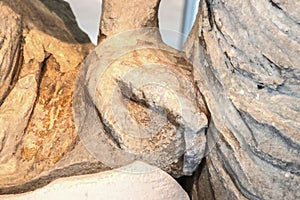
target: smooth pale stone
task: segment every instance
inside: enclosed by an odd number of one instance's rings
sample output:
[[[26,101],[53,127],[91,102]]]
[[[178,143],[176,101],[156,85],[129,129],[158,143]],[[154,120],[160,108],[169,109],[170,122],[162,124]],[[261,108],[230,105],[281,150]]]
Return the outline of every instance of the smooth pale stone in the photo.
[[[112,200],[125,199],[137,200],[142,199],[162,200],[175,199],[184,200],[189,198],[187,194],[173,178],[165,172],[156,167],[147,164],[139,161],[137,161],[129,165],[116,169],[96,174],[77,176],[58,179],[46,186],[29,193],[14,195],[8,195],[0,196],[0,199],[6,199],[13,200],[11,199],[26,200],[35,200],[43,199],[52,200],[71,198],[72,200],[93,199],[108,199]]]

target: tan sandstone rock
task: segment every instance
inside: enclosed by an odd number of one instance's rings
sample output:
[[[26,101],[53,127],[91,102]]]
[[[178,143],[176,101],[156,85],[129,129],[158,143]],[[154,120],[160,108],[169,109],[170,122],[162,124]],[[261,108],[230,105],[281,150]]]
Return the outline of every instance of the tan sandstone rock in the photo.
[[[158,27],[158,7],[161,0],[150,0],[146,1],[140,0],[136,0],[124,3],[120,3],[120,1],[116,0],[102,0],[102,13],[99,31],[98,39],[98,43],[102,42],[106,38],[108,38],[116,34],[120,33],[134,29],[146,27]]]
[[[0,20],[0,57],[1,63],[0,82],[0,194],[11,193],[17,193],[43,186],[59,176],[67,176],[72,174],[93,172],[105,169],[103,165],[91,157],[85,149],[78,141],[72,114],[72,97],[75,78],[82,61],[93,46],[86,35],[78,27],[68,4],[62,1],[39,1],[35,0],[23,1],[14,0],[10,1],[2,0],[0,4],[1,15]],[[71,154],[72,150],[76,151],[80,148],[81,156]]]

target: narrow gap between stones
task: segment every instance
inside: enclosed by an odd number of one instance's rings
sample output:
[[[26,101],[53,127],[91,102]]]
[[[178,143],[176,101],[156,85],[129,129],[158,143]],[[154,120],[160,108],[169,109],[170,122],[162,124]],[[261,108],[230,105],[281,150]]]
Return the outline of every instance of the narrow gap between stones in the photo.
[[[50,58],[53,55],[49,53],[45,51],[44,50],[45,55],[44,59],[40,65],[41,65],[39,74],[37,82],[37,93],[36,98],[33,104],[33,107],[30,114],[25,128],[24,129],[24,133],[26,133],[28,129],[35,110],[40,97],[40,89],[42,80],[46,72],[47,68],[47,62]],[[16,149],[18,149],[21,144],[21,142],[20,140],[16,146]]]
[[[0,107],[13,89],[16,84],[18,79],[19,79],[19,73],[20,73],[23,61],[23,55],[22,44],[25,38],[21,37],[20,36],[18,44],[16,48],[17,49],[12,50],[13,54],[16,57],[15,66],[10,66],[13,68],[12,77],[11,82],[10,80],[10,85],[8,89],[3,95],[0,99]],[[15,59],[11,60],[11,65],[13,65],[14,60]],[[0,63],[0,67],[2,64],[3,63]]]
[[[206,164],[206,160],[204,157],[201,162],[198,166],[197,168],[191,176],[182,176],[178,178],[175,178],[175,179],[178,183],[184,189],[188,195],[191,200],[192,198],[193,186],[198,180]]]

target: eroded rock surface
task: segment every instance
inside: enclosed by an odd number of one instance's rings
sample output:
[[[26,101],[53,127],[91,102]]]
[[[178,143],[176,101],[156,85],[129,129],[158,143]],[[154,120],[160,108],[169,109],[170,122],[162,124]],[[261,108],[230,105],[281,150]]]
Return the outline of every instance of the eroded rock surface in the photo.
[[[179,75],[179,77],[172,77],[169,72],[167,76],[165,75],[166,68],[153,69],[153,66],[147,69],[141,74],[135,74],[140,79],[143,74],[148,74],[146,85],[155,80],[155,83],[164,87],[168,86],[168,91],[161,91],[161,88],[153,86],[148,87],[140,83],[138,84],[139,80],[126,80],[118,79],[117,81],[122,95],[136,103],[137,103],[151,110],[153,110],[162,114],[174,125],[175,125],[181,129],[182,139],[184,142],[183,165],[183,173],[186,175],[191,175],[197,167],[204,155],[206,142],[205,132],[207,125],[207,118],[203,111],[202,113],[197,104],[195,88],[191,81],[187,81]],[[177,147],[173,151],[177,151],[182,148]],[[170,136],[166,135],[164,131],[165,138],[170,138]],[[174,79],[179,82],[170,82]],[[165,83],[164,80],[168,80],[168,83]],[[156,77],[160,77],[158,81]],[[155,143],[159,144],[158,141]],[[154,73],[156,71],[159,73]]]
[[[134,154],[147,147],[152,150],[156,148],[168,155],[154,163],[170,173],[180,175],[185,174],[183,167],[185,162],[183,158],[176,160],[178,156],[188,152],[186,146],[202,150],[207,140],[209,153],[194,177],[195,181],[191,195],[194,199],[200,198],[223,199],[300,199],[299,156],[300,147],[299,56],[300,49],[299,4],[297,0],[286,1],[220,0],[200,1],[199,12],[195,25],[185,46],[185,57],[162,45],[158,31],[149,31],[143,36],[151,40],[136,40],[128,34],[125,40],[118,40],[119,44],[128,45],[123,52],[113,51],[110,45],[105,44],[105,39],[115,34],[135,28],[157,26],[157,6],[160,1],[134,1],[136,6],[115,1],[104,1],[104,11],[99,42],[103,42],[103,48],[100,52],[95,51],[84,64],[90,67],[80,73],[78,83],[84,83],[74,91],[80,98],[71,99],[77,71],[84,57],[91,48],[88,38],[78,28],[67,4],[61,1],[15,0],[1,0],[0,5],[1,14],[0,51],[1,66],[0,78],[0,194],[25,192],[45,185],[57,177],[96,172],[112,167],[127,164],[137,159],[154,160],[155,155],[143,156]],[[208,117],[208,128],[205,137],[191,138],[192,144],[185,144],[186,138],[183,130],[176,131],[184,124],[192,128],[193,132],[204,130],[196,125],[202,117],[195,121],[185,118],[176,103],[178,99],[163,90],[143,87],[125,76],[92,76],[98,59],[102,61],[101,66],[115,64],[114,71],[115,75],[134,71],[138,74],[144,63],[150,61],[155,64],[161,65],[187,78],[188,82],[195,84],[192,94],[185,94],[186,91],[177,91],[185,101],[184,105],[190,105],[189,111],[197,108]],[[171,136],[167,139],[162,137],[155,138],[159,145],[148,141],[149,135],[137,135],[147,141],[143,143],[122,133],[112,114],[121,111],[113,109],[112,102],[117,103],[130,118],[144,127],[163,124],[168,128],[162,136]],[[71,103],[77,110],[74,120],[83,123],[78,128],[87,137],[77,137],[71,111]],[[108,81],[107,88],[98,84],[101,77]],[[187,58],[193,65],[181,64],[182,58]],[[166,94],[162,102],[156,97],[159,93]],[[102,163],[97,160],[100,156],[107,158]],[[108,93],[112,98],[100,96]],[[177,84],[170,83],[175,91]],[[200,126],[206,127],[204,119]],[[138,46],[149,49],[134,49]],[[178,81],[180,87],[186,85]],[[89,140],[96,135],[97,140]],[[175,102],[170,105],[163,102]],[[85,120],[93,123],[85,124]]]
[[[85,148],[86,142],[77,136],[75,128],[72,110],[72,98],[75,78],[83,59],[93,47],[88,38],[78,27],[68,4],[62,1],[52,1],[36,0],[22,1],[18,0],[8,1],[0,1],[1,17],[1,56],[0,123],[1,127],[0,134],[0,190],[0,194],[19,193],[42,187],[58,177],[90,173],[108,169],[111,165],[99,161],[95,155],[91,155]],[[103,144],[127,147],[128,152],[135,153],[146,150],[149,160],[175,175],[190,174],[200,161],[204,154],[205,142],[204,130],[207,123],[204,113],[199,119],[203,120],[200,124],[201,128],[195,126],[194,122],[185,120],[182,114],[170,107],[166,107],[173,114],[179,114],[183,121],[168,120],[172,116],[157,112],[156,108],[150,112],[151,117],[156,117],[156,122],[152,121],[149,128],[155,130],[156,126],[152,123],[164,123],[162,132],[151,145],[147,142],[122,139],[115,143],[116,138],[105,135],[107,140],[100,142],[96,140],[96,145]],[[108,37],[126,30],[148,26],[157,26],[157,10],[159,1],[137,1],[134,7],[129,5],[117,6],[119,2],[105,1],[104,6],[103,22],[100,33]],[[124,59],[134,58],[133,63],[136,67],[142,65],[144,61],[137,58],[142,57],[147,61],[168,65],[170,70],[176,70],[192,84],[191,72],[187,63],[179,63],[183,60],[178,53],[163,45],[160,39],[159,31],[155,30],[146,33],[157,40],[157,45],[162,46],[172,53],[168,55],[164,50],[132,51],[133,55],[129,54]],[[149,123],[148,108],[123,96],[124,102],[128,103],[133,117],[141,123]],[[184,99],[185,92],[189,102],[192,106],[190,110],[197,112],[206,112],[203,101],[192,102],[199,96],[197,91],[182,91],[184,95],[179,98]],[[191,122],[188,126],[201,143],[200,147],[191,139],[184,140],[189,134],[183,134],[184,124]],[[111,163],[121,159],[104,145],[104,150],[97,153],[103,153]],[[153,159],[153,152],[156,148],[165,155],[158,159]],[[124,22],[125,12],[118,12],[121,8],[130,13]],[[136,41],[141,46],[147,45],[148,40]],[[181,157],[185,152],[186,145],[188,150],[183,160]],[[141,155],[135,156],[133,160],[141,159]],[[84,112],[84,107],[79,107],[79,112]],[[101,99],[110,101],[109,96]],[[178,66],[172,66],[178,60]],[[189,165],[183,165],[184,159]],[[79,101],[74,104],[82,105]],[[90,61],[99,57],[92,57]],[[113,55],[102,54],[108,57]],[[82,131],[80,126],[77,131]],[[76,91],[80,95],[82,91]]]
[[[194,76],[199,85],[199,89],[203,93],[211,114],[211,121],[207,133],[210,152],[206,159],[211,185],[216,199],[298,199],[300,195],[299,190],[300,176],[300,102],[299,98],[300,78],[300,59],[300,27],[295,14],[300,12],[299,1],[293,1],[243,1],[235,0],[221,1],[215,0],[213,1],[202,1],[199,8],[199,14],[194,28],[186,45],[186,52],[194,61]]]
[[[100,43],[107,38],[122,32],[131,30],[139,28],[152,27],[158,27],[158,7],[161,0],[150,0],[146,1],[140,0],[136,0],[124,3],[120,3],[120,1],[116,0],[102,0],[102,13],[100,26],[99,30],[98,43]]]
[[[0,194],[11,193],[17,193],[37,188],[48,183],[57,177],[99,171],[107,168],[91,157],[82,145],[78,141],[72,114],[72,97],[75,78],[82,61],[93,46],[86,35],[78,27],[68,4],[62,1],[40,1],[36,0],[22,1],[15,0],[11,1],[1,0],[0,5],[1,14],[0,19],[0,129]],[[76,155],[76,151],[81,152],[80,155]]]
[[[205,131],[208,123],[205,106],[196,88],[191,75],[191,66],[178,52],[165,45],[161,42],[158,28],[147,28],[125,32],[107,40],[99,46],[88,56],[80,73],[76,86],[74,97],[74,106],[76,123],[78,127],[80,137],[84,142],[91,153],[101,161],[111,167],[117,167],[139,159],[162,168],[174,176],[191,175],[198,165],[203,157],[205,152],[206,142]]]

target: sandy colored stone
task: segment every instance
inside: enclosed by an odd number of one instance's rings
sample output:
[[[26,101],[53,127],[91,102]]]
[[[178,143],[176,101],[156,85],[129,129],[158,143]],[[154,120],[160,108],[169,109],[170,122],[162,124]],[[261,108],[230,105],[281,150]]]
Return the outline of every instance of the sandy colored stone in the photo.
[[[80,138],[92,154],[105,164],[113,168],[119,167],[135,160],[142,160],[159,167],[176,177],[184,175],[191,175],[205,154],[206,141],[205,132],[207,124],[206,111],[204,103],[199,97],[191,76],[191,66],[177,51],[161,43],[158,28],[147,28],[127,32],[108,39],[97,47],[87,58],[79,74],[75,90],[74,101],[75,121],[78,128]]]
[[[151,27],[158,27],[158,7],[161,0],[151,0],[147,1],[139,0],[121,3],[117,0],[103,0],[102,5],[102,13],[99,31],[98,39],[98,43],[102,42],[106,38],[108,38],[116,34],[131,30],[138,28]]]
[[[76,74],[84,58],[93,46],[86,35],[78,27],[68,4],[62,1],[54,1],[50,3],[46,1],[29,0],[25,2],[16,0],[10,1],[2,0],[0,4],[1,15],[0,20],[1,25],[0,50],[1,69],[0,74],[0,155],[0,194],[11,193],[19,193],[40,187],[59,177],[100,171],[107,168],[89,155],[86,149],[78,141],[72,114],[72,97]],[[81,157],[77,155],[73,152],[80,152]]]
[[[299,199],[300,150],[299,81],[299,51],[300,47],[299,8],[297,0],[285,1],[216,0],[212,1],[201,1],[195,25],[185,46],[185,56],[193,65],[179,72],[190,77],[199,90],[195,97],[200,101],[199,108],[208,118],[209,123],[206,132],[207,152],[205,162],[200,165],[197,172],[193,176],[194,184],[190,188],[193,199],[207,198],[218,199]],[[1,14],[0,55],[1,64],[0,79],[0,194],[20,193],[39,188],[60,177],[99,172],[108,168],[112,163],[127,164],[138,157],[127,157],[118,150],[118,140],[104,133],[101,122],[93,120],[99,116],[92,101],[96,90],[92,90],[84,84],[74,90],[83,98],[71,99],[77,71],[83,59],[91,47],[89,40],[76,24],[75,19],[67,4],[61,1],[33,0],[1,0],[0,5]],[[157,8],[159,1],[142,1],[138,0],[131,3],[120,3],[120,1],[104,1],[99,43],[116,34],[136,28],[157,26]],[[130,115],[139,123],[147,126],[152,113],[141,104],[142,98],[136,98],[134,102],[129,103]],[[78,126],[78,130],[84,130],[87,138],[101,133],[99,140],[89,141],[87,150],[85,137],[78,139],[73,121],[71,105],[75,103],[75,120],[90,120],[95,123]],[[118,51],[109,51],[109,45],[103,42],[104,50],[93,54],[86,62],[86,66],[98,60],[113,62],[118,55]],[[163,47],[158,31],[148,31],[144,36],[148,38],[156,38],[154,42],[149,41],[121,40],[123,45],[137,45]],[[95,86],[98,81],[90,76],[95,66],[91,65],[88,70],[79,75],[78,83],[85,83],[83,77],[88,74],[89,85]],[[178,173],[178,166],[184,166],[180,163],[164,170]],[[167,56],[160,51],[151,51],[158,57]],[[107,166],[97,160],[98,156],[104,156]],[[143,61],[135,59],[135,66],[143,65]],[[177,62],[176,56],[170,56],[173,63]],[[144,53],[135,52],[135,56],[142,57]],[[127,97],[138,94],[137,90]],[[169,49],[173,55],[179,54]],[[84,96],[88,91],[91,96]],[[146,146],[155,148],[154,144]],[[144,98],[150,100],[155,98]]]

